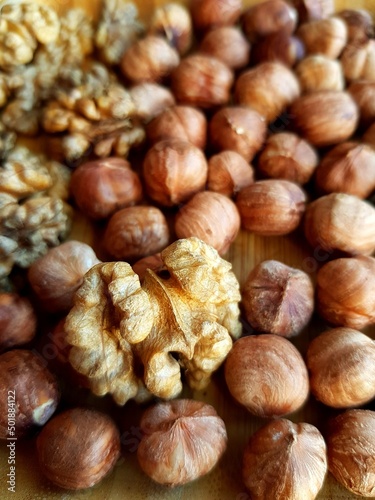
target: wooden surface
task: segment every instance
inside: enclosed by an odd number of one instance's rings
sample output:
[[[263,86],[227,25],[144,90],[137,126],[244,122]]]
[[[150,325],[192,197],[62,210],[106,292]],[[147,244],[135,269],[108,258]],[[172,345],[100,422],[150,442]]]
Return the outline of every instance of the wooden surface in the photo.
[[[249,437],[264,421],[251,417],[247,411],[234,404],[225,387],[221,370],[215,375],[212,383],[205,393],[194,393],[186,389],[184,395],[212,403],[226,423],[229,439],[227,452],[216,469],[207,476],[187,486],[174,489],[169,489],[156,485],[141,472],[137,464],[135,451],[139,440],[138,425],[140,415],[142,410],[131,403],[122,408],[115,409],[115,414],[122,434],[123,454],[115,469],[107,478],[94,488],[79,492],[70,492],[56,488],[45,480],[39,470],[36,462],[35,439],[31,438],[23,442],[18,442],[16,449],[16,493],[7,493],[6,475],[9,470],[7,463],[8,452],[3,442],[0,446],[0,499],[41,500],[48,499],[115,500],[119,499],[140,500],[150,499],[155,500],[250,500],[241,480],[241,463],[242,451]],[[242,284],[254,265],[266,259],[275,259],[309,272],[318,263],[314,259],[312,250],[305,244],[301,235],[297,233],[284,238],[260,238],[242,231],[226,256],[233,264],[234,272]],[[309,422],[324,430],[325,422],[334,412],[318,404],[311,398],[302,410],[288,417],[295,422]],[[82,391],[78,393],[72,388],[66,387],[64,391],[69,404],[89,404],[103,409],[109,406],[113,409],[114,405],[106,398],[99,400]],[[329,474],[323,489],[317,498],[321,500],[359,498],[342,489]],[[99,0],[43,0],[61,11],[73,6],[84,6],[91,13],[98,13]],[[309,340],[327,327],[316,317],[311,326],[293,341],[304,354]],[[92,243],[96,240],[91,226],[82,217],[77,217],[71,237]],[[154,5],[163,3],[162,1],[138,0],[144,16],[151,11]],[[355,6],[375,10],[375,0],[356,0]],[[336,3],[339,9],[353,7],[353,0],[342,0]],[[374,329],[367,331],[374,337]],[[246,1],[245,5],[250,5],[253,1]]]

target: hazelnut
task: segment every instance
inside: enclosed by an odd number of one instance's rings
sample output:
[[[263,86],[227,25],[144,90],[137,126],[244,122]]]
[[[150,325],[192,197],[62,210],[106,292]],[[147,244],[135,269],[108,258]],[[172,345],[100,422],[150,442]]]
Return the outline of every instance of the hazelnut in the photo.
[[[332,325],[342,326],[359,330],[367,326],[375,323],[375,259],[370,257],[355,257],[351,258],[340,258],[327,263],[318,271],[317,278],[317,309],[320,315]]]
[[[55,411],[60,397],[57,381],[54,376],[45,366],[44,360],[36,354],[27,350],[12,350],[0,355],[0,370],[1,374],[0,389],[0,439],[8,439],[8,414],[9,408],[14,409],[13,428],[14,434],[9,435],[16,438],[21,438],[28,434],[36,426],[43,426],[49,419]],[[15,403],[10,406],[10,402]],[[13,398],[12,402],[10,394]]]
[[[172,75],[172,90],[178,102],[189,105],[205,108],[209,108],[226,104],[230,98],[230,93],[234,80],[234,76],[232,70],[225,64],[217,58],[203,54],[193,54],[183,59]]]
[[[345,9],[337,14],[340,18],[344,20],[347,26],[348,30],[348,42],[350,43],[354,41],[359,42],[368,40],[369,38],[373,38],[375,34],[373,20],[371,14],[367,11],[363,9]]]
[[[299,97],[291,106],[289,113],[302,136],[315,146],[325,146],[334,145],[349,139],[355,131],[357,127],[359,116],[358,107],[349,93],[338,91],[321,91]]]
[[[208,32],[203,39],[199,47],[199,51],[208,55],[215,57],[223,62],[229,67],[236,70],[245,67],[249,64],[250,54],[250,45],[239,28],[231,26],[222,26],[214,29]]]
[[[204,191],[195,195],[189,202],[180,209],[176,216],[175,225],[175,231],[178,238],[188,238],[194,236],[215,248],[221,255],[225,254],[237,236],[240,228],[240,218],[235,204],[226,196],[219,193]]]
[[[307,353],[307,365],[309,370],[311,391],[318,400],[327,405],[336,408],[347,408],[362,405],[375,398],[375,386],[373,382],[375,378],[375,342],[363,333],[349,328],[336,328],[327,331],[317,337],[310,343]]]
[[[292,0],[292,4],[294,5],[298,12],[300,22],[305,22],[314,20],[323,19],[330,17],[334,13],[335,9],[335,4],[334,0]]]
[[[176,105],[166,109],[151,121],[147,127],[147,134],[148,138],[153,144],[165,139],[178,139],[189,142],[200,149],[204,149],[206,145],[207,135],[207,120],[205,116],[199,109],[188,106],[180,106]]]
[[[256,182],[240,191],[237,197],[236,204],[240,214],[242,227],[246,230],[265,236],[276,236],[288,234],[295,230],[299,225],[305,209],[306,197],[305,193],[298,185],[288,181],[271,179]]]
[[[264,62],[269,62],[278,61],[289,67],[293,67],[296,63],[304,57],[305,53],[304,45],[300,39],[285,32],[281,30],[281,32],[266,37],[257,42],[252,48],[252,63],[257,64]]]
[[[227,196],[231,197],[241,190],[254,182],[254,171],[253,169],[242,156],[234,151],[222,151],[222,152],[211,157],[208,162],[208,177],[207,186],[208,190],[220,193]]]
[[[242,292],[242,303],[247,320],[253,328],[259,332],[270,333],[287,337],[295,336],[302,331],[310,320],[314,309],[314,288],[308,275],[301,270],[295,269],[275,260],[268,260],[260,263],[251,271],[244,284]]]
[[[308,372],[302,357],[296,347],[287,339],[277,335],[265,334],[263,335],[253,335],[241,338],[235,342],[232,349],[229,353],[225,363],[225,379],[230,392],[234,399],[246,408],[250,413],[259,417],[273,417],[282,416],[298,410],[306,402],[309,392]]]
[[[71,192],[79,209],[90,218],[97,219],[103,219],[110,216],[117,210],[134,204],[140,201],[142,197],[142,186],[139,177],[131,168],[129,162],[121,158],[112,157],[90,161],[81,165],[75,169],[72,175],[70,185]]]
[[[356,81],[351,84],[348,88],[348,92],[350,93],[357,105],[359,109],[360,113],[360,121],[363,126],[367,127],[371,125],[375,120],[375,81]]]
[[[60,312],[67,311],[73,306],[73,298],[76,291],[81,285],[85,274],[92,267],[100,262],[97,258],[92,248],[88,245],[84,243],[76,241],[69,241],[49,250],[46,254],[33,263],[28,272],[28,278],[34,292],[45,309],[50,312]]]
[[[319,159],[317,154],[313,147],[307,142],[294,133],[286,132],[272,135],[268,138],[262,151],[259,157],[257,166],[260,173],[267,177],[278,179],[282,179],[302,184],[307,183],[312,176],[318,164]]]
[[[329,252],[336,250],[352,255],[356,255],[360,254],[369,255],[375,250],[375,208],[369,203],[360,199],[355,196],[342,193],[332,193],[316,200],[308,205],[306,210],[304,226],[306,238],[312,247],[318,247]]]
[[[120,67],[125,77],[132,81],[137,83],[146,82],[157,82],[169,74],[174,68],[178,66],[180,59],[177,51],[161,36],[148,35],[144,38],[136,41],[125,53],[122,59]]]
[[[299,83],[293,72],[282,64],[277,62],[266,62],[244,72],[238,79],[235,86],[235,97],[238,104],[248,106],[257,112],[265,118],[267,122],[272,122],[299,96],[300,92]]]
[[[154,118],[165,109],[175,104],[175,99],[171,91],[167,88],[155,83],[143,83],[132,87],[129,91],[130,94],[135,106],[137,115],[143,122],[147,122]]]
[[[157,7],[153,12],[148,31],[150,34],[155,35],[164,36],[168,41],[170,45],[176,49],[179,53],[181,55],[185,54],[191,47],[193,39],[192,22],[189,10],[182,5],[175,3],[166,3],[168,4]]]
[[[345,81],[341,64],[339,61],[330,59],[325,56],[317,54],[309,56],[300,61],[295,70],[297,76],[300,84],[302,93],[309,93],[321,91],[342,91],[345,87]]]
[[[212,406],[204,402],[184,399],[167,402],[161,402],[147,409],[141,419],[140,426],[143,436],[136,451],[139,464],[144,472],[155,481],[163,485],[174,486],[182,485],[192,481],[210,472],[218,462],[226,449],[227,443],[227,432],[223,421]]]
[[[172,206],[188,200],[197,192],[204,189],[207,178],[207,162],[204,154],[199,148],[188,142],[177,139],[167,139],[157,143],[147,152],[143,165],[143,172],[146,189],[150,197],[155,201],[165,206]]]
[[[338,482],[354,494],[366,497],[374,497],[375,491],[375,457],[374,453],[375,443],[375,412],[370,410],[352,409],[345,412],[332,419],[329,423],[329,430],[326,437],[328,460],[328,468]]]
[[[307,54],[320,54],[332,59],[338,58],[346,45],[348,40],[348,30],[344,21],[338,17],[332,17],[325,19],[312,21],[302,24],[297,31],[297,35],[302,41],[304,43]]]
[[[375,40],[370,39],[362,42],[353,42],[348,44],[341,55],[341,62],[344,74],[348,82],[359,80],[364,80],[375,81]]]
[[[242,155],[246,160],[250,162],[261,148],[265,140],[267,129],[265,121],[259,113],[251,109],[244,106],[232,106],[228,107],[224,107],[214,114],[209,124],[209,136],[212,146],[217,150],[232,150]]]
[[[52,419],[42,430],[37,439],[37,454],[41,471],[51,482],[62,488],[74,490],[82,489],[91,487],[98,483],[112,470],[120,456],[120,437],[116,425],[109,416],[94,410],[88,409],[75,408],[65,411]]]
[[[138,275],[141,282],[142,282],[146,273],[146,270],[150,269],[157,274],[164,270],[165,266],[160,253],[145,257],[137,261],[132,267],[133,271]]]
[[[252,500],[258,500],[269,498],[276,500],[295,499],[314,500],[317,496],[323,485],[327,471],[327,453],[325,441],[318,429],[312,425],[305,423],[296,424],[286,419],[281,418],[271,421],[256,431],[251,437],[244,451],[243,460],[243,482],[250,493]]]
[[[0,351],[2,351],[28,343],[34,338],[36,332],[37,322],[36,315],[32,306],[28,299],[20,296],[16,293],[0,293]]]
[[[190,6],[192,16],[195,27],[198,31],[203,31],[222,26],[232,25],[236,23],[242,11],[242,0],[192,0]]]
[[[109,255],[118,260],[134,260],[157,253],[166,247],[169,242],[169,230],[166,219],[163,214],[158,208],[149,206],[138,206],[136,207],[128,207],[117,212],[110,218],[104,236],[104,246]]]
[[[317,169],[315,178],[317,189],[322,192],[326,193],[339,192],[354,195],[360,198],[367,198],[375,189],[375,151],[368,145],[356,142],[346,142],[336,146],[324,156]]]

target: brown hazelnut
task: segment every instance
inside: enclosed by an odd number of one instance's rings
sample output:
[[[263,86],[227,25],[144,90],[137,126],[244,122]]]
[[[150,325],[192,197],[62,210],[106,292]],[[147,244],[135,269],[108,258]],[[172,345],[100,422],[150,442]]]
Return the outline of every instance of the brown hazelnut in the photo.
[[[295,69],[296,74],[300,83],[302,93],[310,93],[320,91],[342,91],[345,87],[345,81],[341,64],[339,61],[328,58],[325,56],[317,54],[309,56],[299,62]]]
[[[83,164],[74,170],[71,179],[70,186],[71,192],[79,209],[85,214],[91,218],[96,219],[103,219],[110,216],[117,210],[134,204],[138,202],[142,199],[142,186],[137,173],[132,170],[129,162],[121,158],[112,157],[91,161]]]
[[[344,21],[338,17],[332,17],[325,19],[312,21],[302,24],[298,29],[297,34],[304,44],[307,54],[320,54],[333,59],[339,57],[347,43],[348,37],[348,30]]]
[[[204,54],[193,54],[183,59],[179,65],[172,74],[172,90],[178,102],[189,105],[205,108],[209,108],[226,104],[230,98],[230,93],[234,80],[234,76],[232,71],[228,66],[218,59]]]
[[[352,82],[358,80],[362,80],[375,81],[375,40],[370,39],[362,42],[353,42],[348,44],[341,55],[341,62],[344,74],[348,82]]]
[[[169,244],[169,230],[167,222],[163,214],[158,208],[149,206],[138,206],[136,207],[128,207],[117,212],[110,219],[107,226],[104,237],[104,246],[109,255],[119,260],[135,260],[150,255],[154,254],[164,249]]]
[[[255,64],[259,64],[263,62],[269,62],[278,61],[289,67],[293,67],[296,63],[304,57],[305,53],[304,45],[300,39],[285,32],[281,30],[281,32],[266,37],[257,42],[252,48],[252,62]]]
[[[28,434],[36,426],[41,426],[45,424],[56,410],[60,396],[57,381],[54,376],[45,366],[44,360],[36,354],[27,350],[12,350],[0,355],[0,371],[1,375],[0,388],[0,439],[15,438],[21,438]],[[7,419],[11,412],[11,426]]]
[[[367,81],[366,80],[353,82],[348,88],[348,91],[351,95],[356,103],[359,109],[360,115],[360,121],[363,126],[367,127],[371,125],[375,120],[375,81]]]
[[[317,278],[317,309],[320,315],[332,325],[342,326],[359,330],[367,326],[375,323],[375,259],[370,257],[353,257],[351,258],[342,258],[331,261],[327,263],[318,271]]]
[[[199,31],[205,31],[220,26],[234,25],[242,12],[242,0],[192,0],[190,6],[192,16],[195,27]]]
[[[37,324],[37,319],[33,307],[28,299],[20,296],[16,293],[0,293],[0,351],[6,350],[15,346],[19,346],[30,342],[35,336]]]
[[[153,271],[157,274],[162,271],[163,271],[165,267],[160,253],[145,257],[137,261],[132,267],[133,271],[138,275],[141,282],[143,281],[145,274],[147,269],[151,269]]]
[[[266,123],[263,117],[257,112],[244,106],[232,106],[221,108],[212,118],[209,124],[209,137],[212,145],[217,151],[226,150],[232,150],[242,155],[246,160],[250,162],[261,148],[265,140],[267,129]]]
[[[51,482],[62,488],[74,490],[82,489],[91,487],[98,483],[112,470],[120,456],[120,436],[118,430],[113,421],[109,416],[97,411],[89,409],[74,408],[65,411],[52,419],[42,430],[37,439],[37,454],[41,471]]]
[[[153,13],[148,30],[150,34],[164,36],[168,41],[170,45],[176,49],[182,55],[186,53],[191,47],[193,39],[192,20],[189,11],[184,6],[177,3],[168,3],[155,8]]]
[[[268,260],[260,263],[251,271],[244,284],[242,291],[242,303],[247,320],[253,328],[259,332],[271,333],[289,338],[300,333],[310,320],[314,309],[314,287],[308,275],[301,270],[293,268],[274,260]]]
[[[360,198],[367,198],[375,189],[375,151],[368,145],[356,142],[346,142],[336,146],[324,156],[317,169],[315,178],[317,189],[324,193],[339,192],[354,195]]]
[[[314,20],[323,19],[330,17],[334,13],[335,9],[335,4],[334,0],[292,0],[292,3],[298,11],[299,17],[300,22],[305,22]]]
[[[300,92],[299,83],[293,72],[282,64],[277,62],[266,62],[244,72],[238,79],[235,86],[235,97],[238,104],[248,106],[257,112],[265,118],[267,122],[272,122],[299,96]]]
[[[268,138],[262,151],[259,157],[257,166],[260,173],[267,177],[278,179],[282,179],[302,184],[307,183],[312,176],[318,164],[319,159],[317,154],[313,147],[307,142],[294,133],[286,132],[272,135]]]
[[[206,145],[207,135],[207,120],[205,116],[199,109],[188,106],[180,106],[176,105],[166,109],[151,121],[146,128],[148,138],[153,144],[165,139],[178,139],[189,142],[200,149],[204,149]]]
[[[348,490],[357,495],[364,497],[374,497],[375,491],[375,457],[374,453],[375,443],[375,411],[356,409],[351,409],[330,420],[329,427],[326,438],[328,459],[328,468],[338,482]]]
[[[180,59],[177,51],[161,36],[148,35],[144,38],[136,41],[125,53],[122,59],[120,67],[124,75],[130,80],[137,83],[146,82],[157,82],[169,74],[174,68],[178,66]]]
[[[348,408],[362,405],[375,398],[375,386],[373,382],[375,378],[375,343],[371,338],[360,332],[349,328],[335,328],[322,333],[310,343],[307,353],[307,365],[309,370],[311,391],[318,400],[327,405],[336,408]]]
[[[167,88],[155,83],[143,83],[132,87],[129,91],[135,105],[137,115],[143,122],[147,122],[154,118],[165,109],[175,104],[175,99],[171,91]]]
[[[358,107],[349,93],[338,91],[321,91],[299,97],[291,106],[289,113],[297,129],[301,134],[305,138],[313,145],[322,147],[337,144],[350,138],[357,128],[359,113]]]
[[[293,499],[314,500],[317,496],[323,485],[327,471],[327,454],[325,441],[318,429],[312,425],[305,423],[296,424],[286,419],[276,419],[266,424],[252,435],[244,451],[243,460],[243,482],[250,493],[252,500],[261,500],[268,498],[275,500]]]
[[[298,185],[288,181],[271,179],[256,182],[240,191],[236,200],[236,204],[240,214],[242,227],[246,230],[265,236],[276,236],[288,234],[295,230],[299,225],[305,209],[306,197],[305,193]]]
[[[309,204],[306,210],[304,225],[305,235],[308,241],[312,247],[318,247],[329,252],[336,250],[352,255],[359,255],[357,254],[370,255],[375,249],[375,208],[369,203],[360,199],[355,196],[342,193],[331,193],[331,194],[321,197]]]
[[[211,471],[219,461],[227,446],[227,432],[223,421],[212,406],[204,402],[184,399],[167,402],[162,402],[155,405],[146,410],[141,419],[140,426],[143,435],[137,450],[137,456],[139,464],[143,471],[156,482],[164,485],[173,486],[182,485],[197,479]]]
[[[287,339],[277,335],[265,334],[263,335],[252,335],[241,338],[235,342],[232,349],[229,353],[225,363],[225,379],[230,392],[234,399],[254,415],[261,417],[273,417],[282,416],[298,410],[306,402],[309,392],[309,385],[307,368],[300,353],[294,345]]]
[[[200,149],[188,142],[177,139],[167,139],[157,143],[147,152],[143,165],[143,173],[146,189],[150,197],[155,201],[165,206],[173,206],[188,200],[197,192],[204,189],[206,183],[208,170],[207,163],[204,153]]]
[[[240,218],[235,204],[226,196],[219,193],[204,191],[195,195],[189,202],[180,209],[176,216],[175,225],[175,231],[178,238],[188,238],[194,236],[215,248],[221,255],[225,254],[237,236],[240,228]]]
[[[348,42],[350,43],[354,41],[359,42],[368,40],[369,38],[373,38],[375,34],[373,20],[371,14],[367,11],[363,9],[345,9],[337,14],[340,18],[344,20],[347,26],[348,30]]]
[[[73,298],[76,291],[81,285],[85,274],[92,267],[100,262],[97,258],[92,248],[88,245],[84,243],[76,241],[69,241],[49,250],[46,254],[33,263],[28,272],[28,278],[34,292],[45,309],[50,312],[58,312],[67,311],[73,306]]]
[[[229,67],[233,69],[239,69],[248,65],[250,57],[250,45],[239,28],[231,26],[222,26],[207,32],[199,47],[199,51],[209,55],[215,57],[223,62]]]
[[[251,165],[239,154],[234,151],[222,151],[222,152],[211,157],[208,162],[208,175],[207,186],[208,190],[220,193],[225,195],[231,197],[241,190],[254,182],[254,171]]]

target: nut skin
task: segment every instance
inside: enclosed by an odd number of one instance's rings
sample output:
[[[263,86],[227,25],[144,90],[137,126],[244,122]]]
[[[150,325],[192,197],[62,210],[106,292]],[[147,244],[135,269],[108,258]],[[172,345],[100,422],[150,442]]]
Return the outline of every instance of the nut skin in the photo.
[[[33,263],[28,272],[28,279],[33,290],[45,310],[54,313],[67,311],[73,306],[73,298],[76,291],[81,285],[85,273],[92,267],[100,262],[97,258],[92,248],[87,244],[73,240],[62,244],[57,247],[50,249],[47,254],[41,257]]]
[[[354,41],[359,42],[368,40],[369,38],[373,38],[375,34],[373,20],[371,14],[367,11],[363,9],[346,9],[340,12],[336,15],[344,20],[347,26],[348,30],[348,42],[350,43]]]
[[[235,24],[241,14],[242,8],[242,0],[192,0],[190,4],[191,13],[196,31],[206,31],[221,26],[226,26]]]
[[[292,0],[292,3],[298,11],[299,17],[300,22],[302,23],[315,20],[324,19],[332,16],[335,10],[335,4],[334,0]]]
[[[332,419],[329,423],[329,430],[326,437],[329,470],[340,484],[356,495],[364,497],[374,497],[375,493],[375,435],[374,431],[375,423],[375,412],[370,410],[352,409],[345,412]]]
[[[167,88],[156,83],[146,82],[133,86],[129,91],[131,97],[137,111],[137,115],[142,121],[147,123],[158,115],[168,107],[175,105],[175,99],[171,91]]]
[[[138,461],[143,471],[157,483],[174,487],[188,483],[206,474],[215,467],[226,449],[227,443],[227,434],[224,422],[217,414],[212,406],[203,402],[185,399],[181,399],[168,402],[159,403],[146,410],[141,419],[140,425],[143,435],[137,450]]]
[[[37,326],[37,318],[33,308],[30,302],[27,298],[19,296],[17,293],[0,293],[0,352],[18,346],[28,343],[34,338]]]
[[[330,58],[335,59],[339,57],[347,43],[348,39],[348,30],[344,21],[338,17],[331,17],[327,19],[312,21],[302,24],[297,31],[297,35],[302,41],[304,43],[307,54],[320,54]]]
[[[176,139],[166,139],[155,144],[147,153],[143,165],[143,174],[146,190],[149,196],[158,203],[164,206],[170,206],[177,205],[188,200],[196,193],[204,189],[206,183],[208,168],[206,159],[204,153],[198,148],[189,142]]]
[[[370,325],[375,324],[375,259],[370,257],[353,257],[351,258],[340,258],[327,263],[318,271],[317,278],[316,296],[317,312],[328,322],[332,325],[345,327],[360,330]]]
[[[304,45],[300,39],[285,32],[283,31],[272,35],[270,35],[259,41],[252,47],[252,64],[259,64],[263,62],[269,62],[278,61],[289,67],[293,67],[296,63],[304,57],[305,53]]]
[[[305,423],[296,424],[286,419],[281,418],[271,421],[263,426],[251,436],[243,455],[243,480],[253,500],[265,500],[271,498],[275,500],[314,500],[323,485],[327,471],[327,453],[325,441],[318,429],[312,425]]]
[[[251,271],[244,284],[242,292],[242,304],[247,320],[253,328],[259,332],[265,332],[283,336],[288,338],[299,334],[310,320],[314,309],[314,288],[309,276],[302,271],[295,269],[275,260],[262,261]]]
[[[307,368],[300,353],[289,340],[278,335],[266,334],[243,337],[236,341],[225,362],[225,379],[229,390],[233,398],[242,405],[252,414],[259,417],[278,417],[297,411],[307,400],[309,392],[309,385]]]
[[[340,59],[347,82],[351,82],[359,80],[375,81],[375,40],[370,39],[362,42],[352,42],[347,45],[342,54]]]
[[[335,328],[322,333],[311,342],[308,348],[306,361],[309,370],[311,391],[318,400],[327,405],[336,408],[347,408],[360,406],[375,398],[375,387],[373,381],[375,377],[375,343],[371,338],[356,330],[347,328]]]
[[[224,26],[208,31],[203,39],[199,47],[199,51],[209,55],[215,57],[223,62],[229,67],[236,70],[246,67],[249,63],[250,57],[250,45],[249,43],[239,28],[231,26]]]
[[[295,69],[301,88],[301,92],[305,94],[320,91],[343,91],[345,88],[345,81],[341,64],[339,61],[330,59],[322,55],[317,54],[308,56],[298,63]]]
[[[211,157],[208,162],[208,172],[207,189],[230,197],[234,196],[241,190],[254,182],[254,170],[250,164],[239,154],[234,151],[223,151]]]
[[[161,272],[166,269],[163,261],[161,257],[161,253],[157,253],[157,254],[142,258],[135,263],[132,267],[133,271],[138,275],[141,282],[143,282],[145,276],[148,269],[150,269],[157,274]]]
[[[130,167],[130,163],[123,159],[112,157],[91,161],[83,164],[74,170],[71,178],[70,189],[76,203],[81,211],[89,217],[96,220],[105,219],[121,208],[135,204],[142,199],[142,186],[139,177]]]
[[[293,232],[299,225],[305,209],[306,199],[306,194],[297,184],[282,180],[269,179],[269,180],[258,181],[240,191],[236,199],[236,204],[241,217],[241,224],[244,229],[263,236],[280,236]]]
[[[116,212],[109,220],[104,236],[104,246],[109,255],[118,260],[136,260],[146,256],[154,254],[162,250],[168,245],[169,239],[169,230],[166,219],[163,214],[158,208],[149,206],[138,206],[136,207],[129,207]]]
[[[2,376],[0,386],[1,399],[0,404],[1,415],[0,422],[0,439],[7,439],[8,435],[8,395],[15,392],[15,438],[22,438],[29,434],[35,427],[44,425],[55,411],[59,401],[60,395],[56,378],[46,367],[43,359],[29,350],[19,349],[8,351],[0,356],[0,368]]]
[[[365,127],[369,127],[375,120],[375,107],[374,103],[375,99],[375,81],[355,81],[348,87],[348,91],[356,102],[360,112],[360,119],[361,125]]]
[[[53,418],[43,429],[37,439],[37,452],[39,464],[42,472],[51,482],[62,488],[73,490],[77,490],[91,487],[98,483],[112,470],[120,456],[120,436],[117,428],[109,416],[94,410],[75,408],[66,411]]]

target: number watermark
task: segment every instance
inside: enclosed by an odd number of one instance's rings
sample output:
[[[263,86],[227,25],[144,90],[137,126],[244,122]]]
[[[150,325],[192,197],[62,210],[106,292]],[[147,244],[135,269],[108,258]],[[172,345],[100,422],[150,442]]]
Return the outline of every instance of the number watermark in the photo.
[[[16,434],[15,420],[16,414],[16,395],[15,390],[8,390],[7,399],[7,438],[8,458],[8,464],[9,468],[7,474],[7,481],[8,491],[15,493],[16,491],[16,443],[17,439]]]

